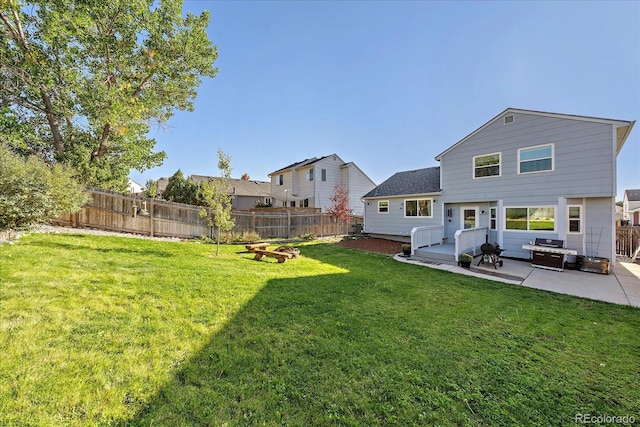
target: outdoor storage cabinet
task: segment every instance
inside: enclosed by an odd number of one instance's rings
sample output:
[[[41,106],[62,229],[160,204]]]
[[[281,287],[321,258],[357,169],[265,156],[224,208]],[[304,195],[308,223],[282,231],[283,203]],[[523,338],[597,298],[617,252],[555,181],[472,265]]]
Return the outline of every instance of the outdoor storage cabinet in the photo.
[[[564,266],[564,254],[559,253],[542,252],[537,250],[533,250],[532,265],[535,266],[545,267],[562,270]]]

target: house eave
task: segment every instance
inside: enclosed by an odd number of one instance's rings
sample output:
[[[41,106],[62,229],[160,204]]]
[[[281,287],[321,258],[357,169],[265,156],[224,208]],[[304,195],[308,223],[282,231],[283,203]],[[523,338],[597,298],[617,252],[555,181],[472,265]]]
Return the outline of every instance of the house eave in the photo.
[[[443,156],[492,124],[497,120],[506,114],[512,113],[516,113],[563,119],[575,120],[592,122],[596,123],[609,124],[617,128],[628,127],[627,131],[620,137],[618,137],[617,146],[619,152],[622,147],[632,128],[636,121],[629,121],[588,116],[575,115],[560,113],[545,112],[541,111],[520,109],[509,107],[472,132],[450,147],[435,157],[435,160],[440,161]]]
[[[428,197],[434,197],[443,195],[441,192],[433,192],[431,193],[424,193],[408,194],[388,195],[376,196],[362,197],[362,200],[382,200],[392,198],[405,198]]]

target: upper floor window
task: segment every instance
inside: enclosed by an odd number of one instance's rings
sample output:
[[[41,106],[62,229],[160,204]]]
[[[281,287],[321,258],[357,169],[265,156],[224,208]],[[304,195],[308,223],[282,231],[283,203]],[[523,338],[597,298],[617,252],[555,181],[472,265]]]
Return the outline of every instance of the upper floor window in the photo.
[[[324,183],[327,179],[327,170],[325,169],[321,169],[321,179]]]
[[[314,175],[314,169],[312,168],[307,170],[306,169],[305,176],[307,181],[313,181]]]
[[[432,217],[432,199],[413,199],[411,200],[405,200],[405,217]]]
[[[276,179],[277,185],[283,185],[284,183],[283,175],[281,174],[277,176],[277,181]]]
[[[479,178],[495,176],[500,176],[501,174],[500,168],[501,158],[501,153],[493,153],[491,154],[478,156],[474,156],[473,160],[474,168],[474,178]]]
[[[552,171],[554,168],[554,144],[546,144],[542,145],[524,148],[518,150],[518,161],[519,165],[518,174],[548,171]]]
[[[389,212],[389,201],[385,201],[378,201],[378,213],[383,213],[385,214]]]

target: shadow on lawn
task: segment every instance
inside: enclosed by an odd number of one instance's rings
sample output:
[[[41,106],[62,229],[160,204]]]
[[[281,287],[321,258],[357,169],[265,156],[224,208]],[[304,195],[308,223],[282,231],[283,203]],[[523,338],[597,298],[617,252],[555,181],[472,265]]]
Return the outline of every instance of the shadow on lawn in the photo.
[[[513,307],[542,304],[555,313],[567,306],[565,297],[550,300],[543,293],[457,275],[403,265],[380,255],[345,256],[344,252],[318,245],[303,248],[303,256],[344,268],[347,273],[272,280],[190,359],[181,364],[167,383],[146,404],[128,395],[125,405],[141,405],[135,416],[119,425],[446,425],[567,424],[575,412],[580,396],[565,396],[565,373],[553,373],[547,365],[557,351],[564,352],[566,343],[537,337],[541,333],[527,323],[500,317]],[[370,262],[379,266],[372,278]],[[273,264],[276,269],[290,264]],[[509,298],[496,298],[507,293]]]
[[[427,379],[415,369],[420,363],[422,343],[415,339],[411,324],[404,319],[398,323],[396,312],[384,303],[395,293],[393,288],[377,282],[367,287],[370,279],[364,270],[345,273],[272,280],[229,321],[199,352],[183,363],[170,380],[132,419],[125,421],[120,425],[323,425],[339,423],[370,425],[392,423],[396,419],[419,423],[425,409],[416,396],[402,395],[412,383],[419,390]],[[303,249],[303,256],[344,268],[353,259],[310,246]],[[407,354],[398,355],[396,339],[407,340],[403,347]],[[273,263],[273,268],[283,268],[298,261],[292,260],[284,264]],[[393,262],[386,257],[373,255],[382,262]]]

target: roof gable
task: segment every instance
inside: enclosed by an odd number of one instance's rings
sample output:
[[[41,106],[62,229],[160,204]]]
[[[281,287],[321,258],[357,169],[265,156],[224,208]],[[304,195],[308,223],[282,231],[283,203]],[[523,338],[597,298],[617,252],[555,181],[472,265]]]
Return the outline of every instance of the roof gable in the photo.
[[[299,169],[300,168],[309,166],[320,161],[329,157],[334,156],[339,159],[341,163],[345,163],[340,157],[335,154],[328,155],[318,158],[315,157],[303,160],[303,161],[296,162],[268,174],[269,177],[273,175],[282,173],[289,170]]]
[[[625,195],[627,200],[630,201],[640,201],[640,189],[632,189],[630,190],[625,190]]]
[[[610,124],[616,128],[617,155],[620,151],[636,121],[629,121],[585,116],[546,112],[532,110],[528,110],[512,108],[507,108],[499,114],[471,133],[435,157],[439,162],[443,156],[452,150],[465,142],[491,125],[505,116],[511,114],[525,114],[546,117],[584,121],[599,123]]]
[[[441,191],[440,186],[440,167],[431,167],[422,169],[399,172],[393,175],[378,186],[362,197],[365,198],[374,198],[395,196],[410,195],[439,193]]]

